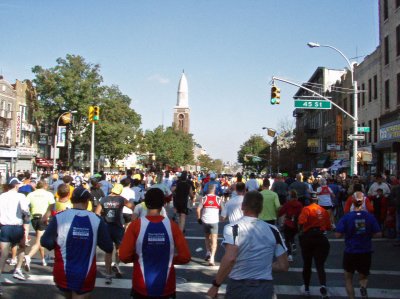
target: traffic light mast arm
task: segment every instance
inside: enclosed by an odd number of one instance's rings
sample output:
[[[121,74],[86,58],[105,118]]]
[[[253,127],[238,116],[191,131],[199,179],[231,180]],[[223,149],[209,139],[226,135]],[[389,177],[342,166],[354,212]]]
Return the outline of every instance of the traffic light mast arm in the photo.
[[[310,92],[315,95],[322,98],[327,101],[328,101],[337,108],[354,120],[357,120],[357,118],[349,113],[341,107],[332,101],[328,98],[308,88],[293,82],[277,77],[272,77],[272,81],[280,81],[288,84],[293,85],[300,88]]]

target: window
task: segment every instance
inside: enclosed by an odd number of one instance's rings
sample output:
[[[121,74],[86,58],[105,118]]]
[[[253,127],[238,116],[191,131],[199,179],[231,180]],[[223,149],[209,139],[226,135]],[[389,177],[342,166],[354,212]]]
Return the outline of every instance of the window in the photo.
[[[28,120],[27,119],[27,107],[22,105],[20,105],[21,119],[24,121]]]
[[[400,105],[400,73],[398,73],[397,76],[397,104]]]
[[[370,131],[371,132],[366,134],[368,134],[368,143],[371,143],[372,141],[372,132]],[[368,125],[371,131],[372,124],[372,122],[370,119],[368,122]]]
[[[374,99],[377,99],[378,97],[378,84],[377,75],[374,75],[373,79],[374,81]]]
[[[370,78],[368,81],[368,102],[371,102],[372,100],[372,81]]]
[[[374,134],[374,143],[377,143],[378,141],[378,120],[376,117],[374,120],[374,126],[373,130]]]
[[[386,36],[384,39],[384,65],[390,64],[389,63],[389,36]]]
[[[365,104],[365,85],[366,84],[362,83],[361,88],[362,92],[361,90],[361,101],[362,99],[361,105],[364,106]]]
[[[389,84],[389,80],[386,80],[385,83],[385,108],[388,109],[390,108],[390,98],[389,91],[390,93]]]
[[[383,19],[386,20],[388,19],[388,14],[389,10],[388,5],[388,0],[384,0],[383,3]]]
[[[399,24],[396,28],[396,56],[399,56],[400,54],[400,26]]]

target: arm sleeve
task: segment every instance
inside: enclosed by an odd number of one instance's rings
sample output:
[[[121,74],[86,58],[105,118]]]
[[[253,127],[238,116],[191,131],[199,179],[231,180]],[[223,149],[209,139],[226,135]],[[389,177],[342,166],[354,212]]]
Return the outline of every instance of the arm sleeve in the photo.
[[[136,219],[138,220],[133,221],[128,227],[127,231],[125,233],[119,249],[119,257],[122,262],[127,263],[133,262],[136,254],[136,242],[138,234],[140,230],[140,219]]]
[[[113,251],[113,243],[110,236],[109,232],[106,225],[104,221],[99,217],[100,219],[100,221],[98,229],[97,244],[100,248],[101,249],[107,253],[112,253]]]
[[[185,264],[190,262],[191,258],[189,247],[185,238],[178,225],[174,222],[170,221],[175,245],[177,254],[175,255],[173,260],[173,264]]]
[[[237,241],[233,239],[233,229],[231,225],[227,225],[224,227],[223,238],[222,244],[224,244],[237,245]],[[238,239],[238,236],[237,237]]]
[[[371,204],[371,200],[367,197],[365,200],[365,204],[366,208],[369,213],[374,213],[374,207],[372,203]]]
[[[55,247],[57,236],[57,217],[53,217],[41,238],[40,243],[42,247],[44,247],[49,250],[53,250]]]
[[[276,193],[275,196],[275,207],[277,212],[280,207],[280,204],[279,197]]]

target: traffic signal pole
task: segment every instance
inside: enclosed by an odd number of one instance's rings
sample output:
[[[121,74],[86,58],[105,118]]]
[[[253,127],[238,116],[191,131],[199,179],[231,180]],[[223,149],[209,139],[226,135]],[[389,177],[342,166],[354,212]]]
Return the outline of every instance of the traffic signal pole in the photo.
[[[94,175],[94,156],[95,138],[95,122],[92,122],[92,126],[91,143],[91,150],[90,167],[90,171],[91,175]]]
[[[308,88],[288,80],[277,77],[272,77],[272,82],[276,81],[280,81],[297,87],[305,90],[329,102],[353,120],[354,129],[354,133],[356,136],[358,129],[358,123],[357,94],[357,83],[352,76],[353,85],[353,89],[354,111],[354,115],[352,115],[337,104],[326,97]],[[357,162],[358,145],[357,140],[353,140],[353,158],[352,165],[353,175],[358,175]],[[352,75],[353,77],[353,72]]]

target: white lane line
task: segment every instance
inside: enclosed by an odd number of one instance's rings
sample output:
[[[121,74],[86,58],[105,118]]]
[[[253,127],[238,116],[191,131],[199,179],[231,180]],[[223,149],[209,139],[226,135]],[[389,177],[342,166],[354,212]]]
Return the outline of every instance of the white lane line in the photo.
[[[8,284],[13,284],[44,285],[54,285],[53,276],[47,275],[30,275],[26,281],[18,281],[12,278],[12,274],[3,274],[4,282]],[[193,283],[178,284],[176,288],[177,292],[196,293],[206,293],[211,285],[208,283]],[[384,299],[396,299],[400,298],[400,289],[383,289],[369,288],[368,291],[369,296]],[[112,284],[106,286],[104,278],[96,278],[96,287],[123,289],[131,289],[131,284],[133,282],[129,279],[113,279]],[[275,290],[278,295],[300,295],[301,291],[299,286],[281,285],[275,285]],[[347,297],[347,295],[344,287],[328,287],[328,293],[332,296]],[[319,295],[319,287],[310,287],[311,295]],[[224,294],[226,290],[226,285],[222,285],[219,291],[220,294]]]

